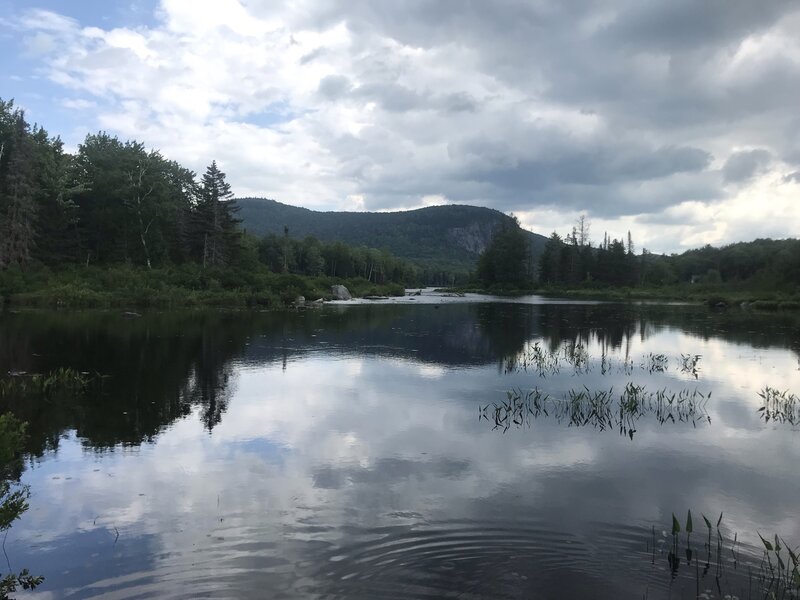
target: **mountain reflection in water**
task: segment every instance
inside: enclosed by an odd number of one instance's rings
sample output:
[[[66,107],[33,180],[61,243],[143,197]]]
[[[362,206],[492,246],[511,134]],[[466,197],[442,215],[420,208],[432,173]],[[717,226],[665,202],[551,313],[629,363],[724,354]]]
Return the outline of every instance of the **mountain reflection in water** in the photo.
[[[695,307],[546,304],[336,305],[315,311],[276,313],[154,313],[129,321],[114,313],[24,313],[0,315],[0,371],[47,372],[64,366],[105,376],[78,397],[33,401],[4,397],[0,406],[29,421],[28,466],[21,479],[32,487],[31,509],[10,531],[5,545],[12,562],[48,576],[40,591],[57,597],[210,596],[239,597],[642,597],[696,597],[696,591],[748,597],[748,566],[761,560],[757,531],[780,533],[788,542],[800,543],[798,462],[800,447],[794,422],[765,420],[759,412],[764,388],[800,392],[798,361],[800,323],[793,315],[754,315],[740,311],[712,312]],[[482,408],[507,402],[512,389],[522,399],[533,390],[559,400],[586,389],[578,415],[591,416],[590,395],[613,389],[608,414],[615,414],[627,388],[703,395],[701,422],[676,420],[663,427],[642,402],[632,435],[609,435],[601,426],[577,427],[569,404],[551,404],[548,415],[500,434],[478,417]],[[682,567],[672,578],[667,535],[672,512],[724,515],[724,535],[737,538],[738,566],[726,568],[717,589],[715,571]],[[558,368],[539,369],[532,353],[562,357]]]

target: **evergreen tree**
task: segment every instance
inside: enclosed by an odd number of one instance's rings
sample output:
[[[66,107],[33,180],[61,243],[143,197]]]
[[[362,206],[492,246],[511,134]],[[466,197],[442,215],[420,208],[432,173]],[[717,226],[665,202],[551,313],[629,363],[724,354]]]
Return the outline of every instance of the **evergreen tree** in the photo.
[[[544,284],[549,285],[556,285],[562,281],[560,268],[561,260],[561,255],[564,245],[560,236],[555,232],[553,232],[545,245],[543,252],[540,258],[540,266],[539,281]]]
[[[201,256],[203,265],[217,265],[226,263],[236,254],[239,242],[237,225],[240,221],[234,217],[239,208],[233,199],[233,194],[223,172],[218,169],[216,162],[212,162],[202,177],[199,195],[199,201],[196,212],[196,234],[201,244],[202,251]]]
[[[478,278],[484,286],[489,287],[496,286],[521,289],[526,287],[531,283],[532,273],[528,241],[516,218],[511,225],[504,225],[494,236],[491,243],[481,255],[478,262],[477,273]]]

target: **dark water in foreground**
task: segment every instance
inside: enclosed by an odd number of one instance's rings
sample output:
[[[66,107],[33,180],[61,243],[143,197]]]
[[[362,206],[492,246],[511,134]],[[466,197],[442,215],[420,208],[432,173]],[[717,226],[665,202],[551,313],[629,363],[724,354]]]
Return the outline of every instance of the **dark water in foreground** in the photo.
[[[116,313],[30,313],[0,315],[0,370],[48,371],[62,365],[106,375],[100,388],[81,398],[12,406],[30,425],[30,460],[21,480],[32,488],[31,508],[9,533],[5,546],[12,567],[46,575],[40,597],[101,597],[600,598],[758,597],[759,531],[800,545],[800,438],[796,410],[782,422],[764,421],[759,393],[765,386],[800,394],[800,325],[794,317],[682,307],[545,304],[453,304],[437,306],[331,306],[303,313],[165,313],[125,321]],[[692,562],[687,563],[685,535],[681,533],[677,574],[670,567],[672,512],[684,521],[687,509],[693,511]],[[635,409],[621,411],[618,398],[628,384],[642,386]],[[715,523],[721,511],[725,515],[710,547],[701,512]],[[610,388],[613,401],[597,411],[597,392]],[[524,393],[537,387],[539,401]]]

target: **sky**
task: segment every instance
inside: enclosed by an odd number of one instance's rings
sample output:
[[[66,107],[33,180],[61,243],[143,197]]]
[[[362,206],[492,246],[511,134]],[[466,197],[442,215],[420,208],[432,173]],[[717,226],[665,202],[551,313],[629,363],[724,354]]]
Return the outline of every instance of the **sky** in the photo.
[[[135,0],[129,3],[100,0],[0,0],[0,98],[11,99],[74,152],[87,133],[103,130],[125,139],[135,139],[200,173],[214,158],[225,172],[237,196],[261,196],[317,210],[400,210],[447,203],[486,206],[517,215],[524,227],[541,234],[567,234],[581,214],[590,221],[592,241],[631,234],[638,249],[673,253],[708,243],[718,245],[763,237],[796,237],[800,225],[800,2],[773,0],[630,0],[543,2],[534,0],[373,2],[366,0]]]

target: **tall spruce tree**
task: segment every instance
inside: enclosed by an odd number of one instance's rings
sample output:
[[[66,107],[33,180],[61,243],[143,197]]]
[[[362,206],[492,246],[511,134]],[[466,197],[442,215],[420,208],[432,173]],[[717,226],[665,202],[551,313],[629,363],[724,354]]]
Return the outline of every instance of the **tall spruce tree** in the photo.
[[[497,286],[501,287],[522,289],[530,284],[532,277],[532,268],[528,241],[517,219],[513,217],[513,223],[501,225],[489,245],[480,256],[477,267],[477,275],[482,284],[487,287]]]
[[[203,266],[225,264],[238,252],[239,236],[237,225],[241,221],[234,216],[239,209],[233,197],[230,185],[226,180],[225,173],[217,169],[216,160],[212,162],[202,177],[196,214],[196,233],[202,249],[201,255]]]

